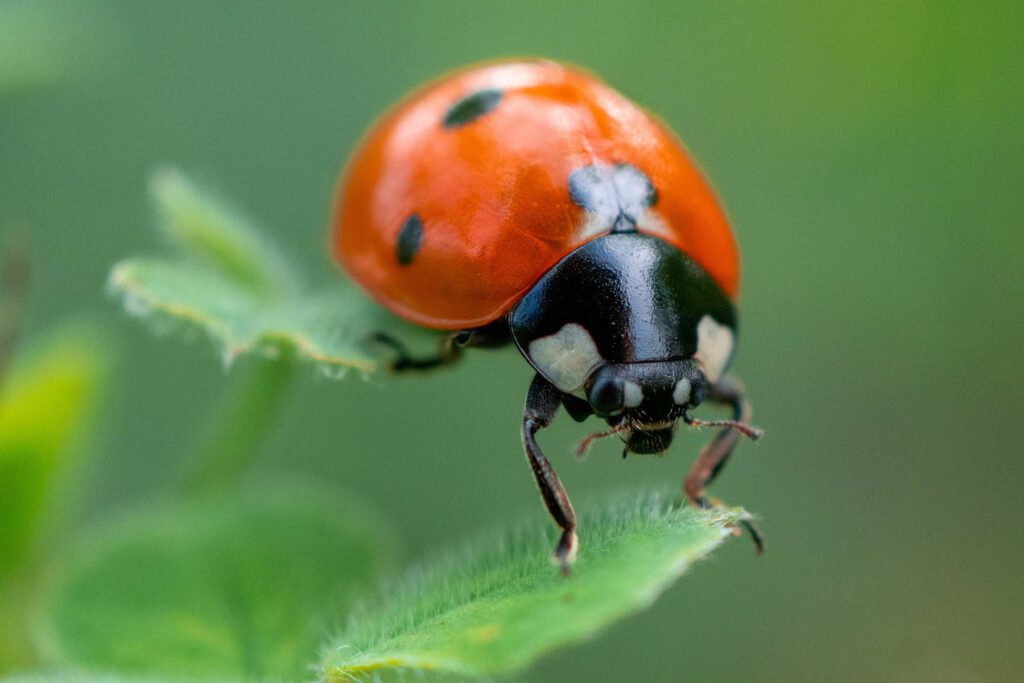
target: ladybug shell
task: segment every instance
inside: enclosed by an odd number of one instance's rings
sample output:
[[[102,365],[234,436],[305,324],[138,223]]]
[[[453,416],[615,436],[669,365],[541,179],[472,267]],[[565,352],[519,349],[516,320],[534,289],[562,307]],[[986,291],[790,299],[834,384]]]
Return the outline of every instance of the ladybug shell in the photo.
[[[643,214],[629,227],[668,241],[704,268],[729,298],[736,297],[739,274],[737,250],[725,216],[707,182],[681,144],[663,124],[592,75],[548,60],[491,64],[459,72],[427,86],[389,113],[371,130],[352,159],[339,190],[333,229],[333,254],[347,272],[383,306],[414,323],[437,329],[471,329],[498,320],[558,261],[585,242],[612,231],[615,217],[586,206],[570,191],[570,175],[588,165],[609,178],[616,168],[638,169],[651,186]]]

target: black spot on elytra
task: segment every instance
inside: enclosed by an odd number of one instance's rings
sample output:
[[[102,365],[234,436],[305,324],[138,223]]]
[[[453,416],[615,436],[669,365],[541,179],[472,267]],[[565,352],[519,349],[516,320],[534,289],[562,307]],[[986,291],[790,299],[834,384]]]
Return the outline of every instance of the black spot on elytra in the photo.
[[[494,109],[501,101],[503,94],[502,90],[495,88],[488,88],[475,91],[465,96],[453,104],[446,113],[443,120],[443,127],[448,128],[457,128],[468,124]]]
[[[658,201],[657,190],[644,172],[630,164],[620,163],[615,165],[593,164],[575,169],[568,178],[568,186],[571,200],[585,210],[604,219],[614,232],[628,232],[635,231],[636,222],[642,213]]]
[[[423,224],[418,214],[413,213],[404,223],[399,232],[396,243],[396,257],[399,264],[404,266],[411,263],[421,247],[423,235]]]

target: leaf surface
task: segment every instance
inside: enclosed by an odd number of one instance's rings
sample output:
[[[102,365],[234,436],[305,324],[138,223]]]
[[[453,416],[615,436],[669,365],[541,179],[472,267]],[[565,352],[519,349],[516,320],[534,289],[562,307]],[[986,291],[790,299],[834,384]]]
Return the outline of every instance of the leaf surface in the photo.
[[[70,325],[37,342],[23,345],[33,350],[18,355],[0,393],[0,585],[4,575],[17,569],[36,540],[55,491],[77,455],[76,447],[95,410],[108,371],[109,361],[97,331],[86,326]]]
[[[164,677],[303,680],[309,676],[308,666],[325,633],[345,614],[357,592],[365,589],[381,573],[388,550],[387,535],[369,512],[347,503],[333,490],[308,484],[276,481],[223,492],[218,495],[127,510],[83,535],[65,552],[46,591],[37,640],[44,657],[56,666]]]
[[[299,358],[314,364],[329,375],[342,375],[351,368],[368,374],[379,367],[391,351],[369,342],[374,333],[385,333],[403,343],[412,353],[435,353],[441,334],[406,323],[374,304],[351,283],[340,277],[329,287],[317,289],[308,287],[302,274],[288,262],[280,248],[222,200],[205,191],[177,170],[162,170],[153,177],[152,194],[162,230],[176,253],[163,257],[128,258],[115,265],[109,277],[109,289],[122,298],[128,311],[162,328],[181,326],[200,329],[220,344],[227,362],[244,353],[257,352],[272,355],[294,350]]]
[[[461,558],[447,560],[414,573],[397,585],[386,588],[383,603],[367,607],[348,630],[325,649],[322,678],[333,683],[410,672],[476,677],[502,674],[521,669],[550,650],[589,638],[615,621],[650,604],[690,566],[720,545],[747,515],[742,510],[704,511],[674,506],[659,496],[650,496],[637,503],[620,504],[581,516],[581,551],[571,577],[563,578],[550,561],[551,538],[539,531],[497,536],[483,549],[471,549]]]

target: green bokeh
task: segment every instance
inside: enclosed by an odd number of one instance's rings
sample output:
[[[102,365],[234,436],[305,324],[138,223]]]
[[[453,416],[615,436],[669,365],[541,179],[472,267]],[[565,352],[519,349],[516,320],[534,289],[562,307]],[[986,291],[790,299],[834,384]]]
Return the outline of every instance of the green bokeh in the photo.
[[[145,179],[161,163],[174,163],[221,189],[326,280],[332,273],[322,244],[339,166],[374,117],[411,87],[452,67],[502,55],[543,55],[584,65],[663,117],[683,136],[716,184],[734,220],[744,256],[742,349],[737,367],[751,391],[764,441],[743,446],[714,492],[761,514],[770,547],[764,558],[733,542],[645,613],[619,624],[602,640],[546,658],[530,680],[1015,680],[1024,666],[1024,602],[1020,587],[1024,378],[1016,354],[1024,337],[1024,51],[1019,47],[1024,7],[1018,2],[865,2],[429,3],[96,3],[87,23],[78,3],[75,24],[92,32],[68,82],[0,98],[0,226],[28,226],[35,258],[29,335],[84,309],[102,312],[123,342],[122,376],[97,444],[102,454],[90,497],[94,511],[162,489],[186,468],[181,456],[230,381],[206,340],[156,339],[114,309],[101,290],[109,265],[125,255],[155,250]],[[374,500],[401,532],[411,558],[518,515],[544,516],[520,450],[517,423],[530,373],[514,352],[478,352],[455,370],[419,378],[332,381],[312,375],[300,382],[264,464],[329,478]],[[612,444],[599,445],[581,466],[567,452],[582,430],[563,418],[543,440],[573,495],[583,499],[623,485],[679,480],[701,440],[681,437],[668,457],[621,460]]]

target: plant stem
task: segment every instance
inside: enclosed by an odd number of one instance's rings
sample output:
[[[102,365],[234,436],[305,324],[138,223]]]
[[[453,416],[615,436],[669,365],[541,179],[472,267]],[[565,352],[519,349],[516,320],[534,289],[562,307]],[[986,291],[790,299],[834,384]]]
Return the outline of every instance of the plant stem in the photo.
[[[254,365],[247,370],[248,374],[227,396],[221,409],[211,424],[210,432],[196,451],[191,470],[184,479],[183,486],[187,492],[205,491],[234,483],[254,461],[267,437],[277,423],[277,416],[295,372],[296,360],[291,349],[281,348],[279,356],[273,359],[257,358]]]

